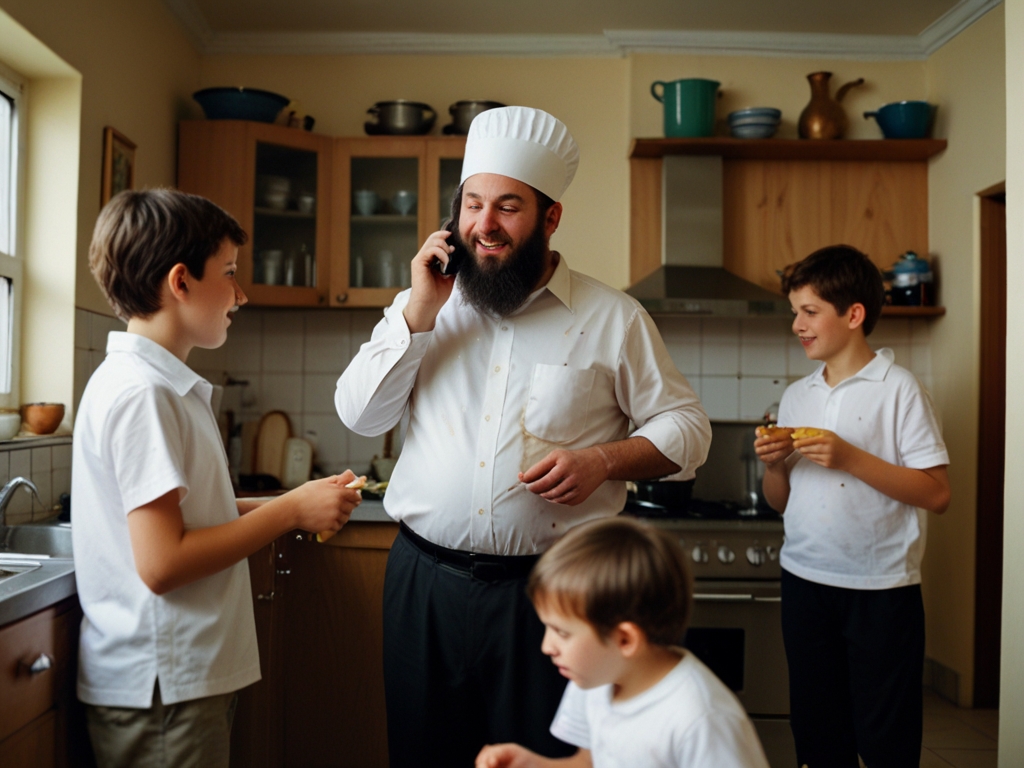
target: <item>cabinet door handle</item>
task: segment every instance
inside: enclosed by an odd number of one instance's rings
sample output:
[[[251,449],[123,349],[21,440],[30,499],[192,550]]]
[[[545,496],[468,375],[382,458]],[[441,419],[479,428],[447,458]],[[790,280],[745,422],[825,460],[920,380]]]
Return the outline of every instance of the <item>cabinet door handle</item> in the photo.
[[[53,665],[53,659],[45,653],[41,653],[32,663],[21,662],[20,664],[29,674],[33,676],[51,669]]]
[[[282,575],[289,575],[291,574],[291,570],[289,569],[277,569],[275,574]]]
[[[257,595],[257,601],[272,601],[275,595],[275,591],[272,590],[269,594],[261,594]]]
[[[348,296],[347,292],[343,294],[336,295],[335,299],[337,303],[346,303]]]

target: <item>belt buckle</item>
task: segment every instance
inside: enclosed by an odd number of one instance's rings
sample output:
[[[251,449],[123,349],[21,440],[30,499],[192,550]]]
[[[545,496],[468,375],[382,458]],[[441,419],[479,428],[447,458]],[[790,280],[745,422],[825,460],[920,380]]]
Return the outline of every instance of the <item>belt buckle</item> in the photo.
[[[470,573],[472,577],[483,581],[496,581],[507,577],[507,569],[503,564],[487,562],[478,560],[471,553],[470,558],[471,563],[470,568]]]

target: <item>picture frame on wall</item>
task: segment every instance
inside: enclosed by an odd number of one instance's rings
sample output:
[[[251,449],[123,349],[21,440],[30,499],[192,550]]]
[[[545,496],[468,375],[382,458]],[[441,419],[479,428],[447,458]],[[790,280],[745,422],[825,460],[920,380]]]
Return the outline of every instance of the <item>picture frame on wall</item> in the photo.
[[[123,134],[108,125],[104,130],[104,140],[101,203],[102,208],[114,195],[126,189],[135,189],[135,155],[136,145]]]

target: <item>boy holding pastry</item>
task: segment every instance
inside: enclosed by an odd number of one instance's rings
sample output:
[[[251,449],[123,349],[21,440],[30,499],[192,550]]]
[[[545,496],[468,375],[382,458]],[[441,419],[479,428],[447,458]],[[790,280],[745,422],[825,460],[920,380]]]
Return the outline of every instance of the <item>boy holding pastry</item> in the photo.
[[[669,534],[630,518],[614,517],[574,527],[540,558],[529,579],[527,591],[546,629],[541,649],[569,681],[550,730],[556,737],[580,748],[573,757],[546,759],[514,743],[485,746],[476,759],[476,768],[506,768],[652,766],[680,768],[769,768],[757,735],[739,700],[693,654],[677,646],[685,633],[692,601],[692,584],[681,544]]]
[[[824,363],[813,373],[789,386],[779,406],[779,429],[759,430],[754,449],[766,466],[763,489],[770,506],[784,513],[785,541],[782,551],[782,624],[790,677],[791,721],[800,765],[816,768],[858,768],[858,753],[867,766],[919,766],[922,737],[922,675],[924,651],[924,614],[920,586],[927,511],[943,513],[949,504],[948,456],[930,397],[912,373],[895,364],[889,348],[873,352],[866,341],[881,313],[884,294],[880,272],[864,254],[846,245],[823,248],[786,269],[781,283],[795,314],[792,328],[809,358]]]
[[[193,347],[214,348],[224,344],[233,313],[247,300],[235,279],[238,247],[247,237],[234,219],[210,201],[169,189],[118,193],[99,215],[90,249],[90,267],[116,314],[127,323],[127,332],[110,333],[106,357],[89,381],[78,408],[73,449],[72,494],[75,500],[74,551],[78,594],[83,610],[79,657],[78,696],[85,704],[90,737],[100,768],[138,766],[175,768],[179,766],[227,767],[231,720],[237,691],[261,679],[247,557],[291,529],[333,533],[345,523],[360,500],[353,473],[311,482],[264,504],[236,501],[211,401],[212,386],[184,363]]]

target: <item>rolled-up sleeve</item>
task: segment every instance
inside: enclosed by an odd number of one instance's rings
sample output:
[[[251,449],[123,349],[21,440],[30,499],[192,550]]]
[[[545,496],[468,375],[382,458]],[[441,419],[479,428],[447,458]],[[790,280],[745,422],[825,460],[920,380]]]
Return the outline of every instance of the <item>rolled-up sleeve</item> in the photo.
[[[711,442],[711,425],[698,397],[683,375],[677,370],[653,322],[645,311],[637,309],[626,328],[619,354],[615,388],[619,405],[636,427],[631,437],[646,437],[666,458],[680,466],[680,471],[666,478],[670,480],[688,480],[694,478],[696,469],[705,462]]]
[[[352,431],[363,436],[376,436],[386,432],[398,423],[404,412],[415,382],[420,365],[429,343],[432,332],[411,334],[402,312],[409,299],[409,290],[400,294],[374,329],[370,340],[364,344],[338,380],[335,396],[336,409],[343,423]]]

